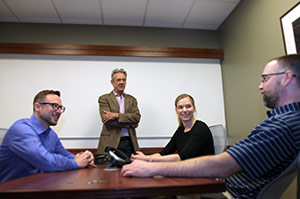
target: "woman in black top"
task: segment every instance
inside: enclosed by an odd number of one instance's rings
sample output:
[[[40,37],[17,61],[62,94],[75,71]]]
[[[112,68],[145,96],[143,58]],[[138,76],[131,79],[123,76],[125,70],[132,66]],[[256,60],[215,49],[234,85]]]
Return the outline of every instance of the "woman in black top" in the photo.
[[[194,100],[191,96],[186,94],[182,94],[176,98],[175,103],[176,112],[178,116],[179,124],[178,128],[167,145],[160,153],[156,153],[152,155],[145,155],[141,152],[138,151],[136,155],[132,155],[131,158],[132,160],[137,159],[148,161],[178,161],[199,156],[206,155],[214,155],[214,147],[212,135],[207,125],[203,122],[195,119],[194,114],[196,111]]]

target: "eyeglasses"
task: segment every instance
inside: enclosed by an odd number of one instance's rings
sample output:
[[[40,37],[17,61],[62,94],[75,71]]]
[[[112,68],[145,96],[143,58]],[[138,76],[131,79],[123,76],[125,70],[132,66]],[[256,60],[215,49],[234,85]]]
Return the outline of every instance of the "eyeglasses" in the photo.
[[[261,77],[261,82],[264,83],[269,80],[270,77],[268,76],[280,75],[285,74],[286,70],[285,72],[272,73],[266,74],[262,74]],[[294,75],[293,73],[293,77],[296,77],[295,73]]]
[[[45,104],[51,105],[54,110],[56,110],[61,109],[63,113],[66,109],[64,106],[60,106],[59,104],[55,103],[49,103],[45,102],[43,103],[38,103],[42,105],[47,105]]]

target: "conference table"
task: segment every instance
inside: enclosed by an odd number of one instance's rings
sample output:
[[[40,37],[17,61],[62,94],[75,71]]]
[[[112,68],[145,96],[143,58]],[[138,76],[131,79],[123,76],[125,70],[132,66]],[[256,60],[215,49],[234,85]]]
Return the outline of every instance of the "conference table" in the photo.
[[[0,183],[0,199],[8,199],[12,198],[17,199],[25,198],[32,199],[37,198],[50,199],[63,199],[70,198],[74,199],[81,198],[90,198],[94,199],[101,198],[142,198],[158,196],[170,196],[190,194],[209,193],[221,192],[225,191],[225,184],[224,182],[209,178],[201,178],[167,177],[158,176],[146,178],[124,177],[120,176],[120,169],[106,169],[104,165],[98,165],[98,168],[88,168],[69,171],[50,173],[42,173],[17,179],[2,183]]]

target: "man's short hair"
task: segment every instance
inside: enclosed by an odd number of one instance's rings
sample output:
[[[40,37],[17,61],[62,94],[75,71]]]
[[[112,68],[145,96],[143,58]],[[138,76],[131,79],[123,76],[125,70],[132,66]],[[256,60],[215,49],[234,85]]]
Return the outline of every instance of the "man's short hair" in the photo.
[[[36,102],[42,102],[46,97],[46,96],[51,94],[56,95],[60,97],[60,91],[48,90],[43,90],[41,91],[37,94],[36,95],[34,98],[33,102],[33,106]],[[34,111],[34,106],[33,109]]]
[[[127,72],[122,68],[117,68],[113,70],[111,74],[111,80],[115,79],[114,78],[114,74],[119,73],[124,73],[126,78],[127,76]]]
[[[295,74],[298,85],[300,88],[300,54],[290,54],[292,55],[287,55],[272,59],[275,60],[278,62],[279,66],[286,70],[290,70]]]

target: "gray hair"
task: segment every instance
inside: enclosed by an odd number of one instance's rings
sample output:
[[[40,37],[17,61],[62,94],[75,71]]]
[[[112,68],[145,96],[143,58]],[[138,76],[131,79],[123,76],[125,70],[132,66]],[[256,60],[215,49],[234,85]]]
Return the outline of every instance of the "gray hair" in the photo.
[[[126,78],[127,76],[127,72],[122,68],[117,68],[113,70],[111,74],[111,80],[115,79],[114,78],[114,74],[119,73],[124,73]]]

